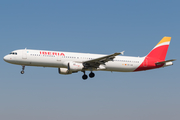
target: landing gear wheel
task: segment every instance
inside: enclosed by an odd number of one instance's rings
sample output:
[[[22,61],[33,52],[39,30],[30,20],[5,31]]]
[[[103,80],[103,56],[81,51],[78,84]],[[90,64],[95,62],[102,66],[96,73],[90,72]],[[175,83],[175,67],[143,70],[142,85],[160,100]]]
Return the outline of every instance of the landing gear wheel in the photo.
[[[24,71],[21,71],[21,74],[24,74]]]
[[[83,80],[86,80],[88,77],[85,73],[82,77]]]
[[[95,75],[92,71],[89,75],[90,78],[93,78]]]
[[[24,74],[24,71],[25,67],[26,66],[22,65],[22,69],[21,74]]]

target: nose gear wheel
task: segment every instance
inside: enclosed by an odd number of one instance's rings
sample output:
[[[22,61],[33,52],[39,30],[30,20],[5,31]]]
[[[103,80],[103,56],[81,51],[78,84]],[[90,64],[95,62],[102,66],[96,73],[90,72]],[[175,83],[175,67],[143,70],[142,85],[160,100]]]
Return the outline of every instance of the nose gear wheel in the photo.
[[[25,74],[24,73],[25,66],[22,66],[22,69],[21,74]]]

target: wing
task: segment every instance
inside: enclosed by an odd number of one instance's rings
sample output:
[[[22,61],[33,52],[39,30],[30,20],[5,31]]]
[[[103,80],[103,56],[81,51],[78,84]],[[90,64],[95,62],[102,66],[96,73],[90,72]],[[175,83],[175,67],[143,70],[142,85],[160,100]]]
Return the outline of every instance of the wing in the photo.
[[[98,68],[100,64],[104,64],[109,61],[114,61],[112,60],[116,57],[115,56],[122,54],[123,56],[124,52],[125,51],[118,53],[116,53],[109,55],[94,59],[86,61],[83,62],[84,68],[84,69],[93,68]]]

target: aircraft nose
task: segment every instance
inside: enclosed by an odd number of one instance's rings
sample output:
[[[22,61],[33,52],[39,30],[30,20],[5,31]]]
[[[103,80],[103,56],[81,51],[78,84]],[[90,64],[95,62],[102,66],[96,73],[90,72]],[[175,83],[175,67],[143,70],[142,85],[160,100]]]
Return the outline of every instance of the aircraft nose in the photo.
[[[3,60],[6,61],[8,61],[8,56],[6,56],[8,55],[4,56]]]

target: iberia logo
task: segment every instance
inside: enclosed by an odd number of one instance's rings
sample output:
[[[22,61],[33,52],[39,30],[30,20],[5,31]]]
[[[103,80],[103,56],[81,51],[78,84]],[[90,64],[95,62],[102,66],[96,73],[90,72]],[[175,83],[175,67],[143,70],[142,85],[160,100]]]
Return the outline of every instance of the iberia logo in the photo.
[[[40,51],[40,54],[45,55],[50,55],[61,56],[65,56],[65,54],[64,53],[52,52]]]

